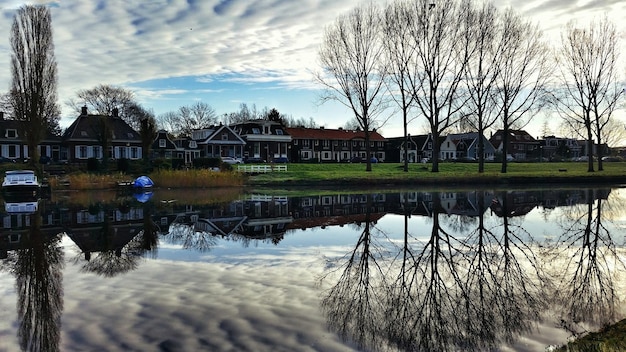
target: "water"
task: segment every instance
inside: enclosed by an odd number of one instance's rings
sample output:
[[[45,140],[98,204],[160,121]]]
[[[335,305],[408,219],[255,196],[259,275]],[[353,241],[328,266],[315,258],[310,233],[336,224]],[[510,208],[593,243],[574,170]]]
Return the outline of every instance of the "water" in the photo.
[[[463,350],[538,351],[624,318],[626,194],[623,188],[541,189],[418,190],[401,192],[329,194],[302,197],[210,192],[167,192],[132,196],[107,193],[60,193],[29,206],[20,206],[21,199],[6,199],[0,236],[0,350],[133,351],[435,351]]]

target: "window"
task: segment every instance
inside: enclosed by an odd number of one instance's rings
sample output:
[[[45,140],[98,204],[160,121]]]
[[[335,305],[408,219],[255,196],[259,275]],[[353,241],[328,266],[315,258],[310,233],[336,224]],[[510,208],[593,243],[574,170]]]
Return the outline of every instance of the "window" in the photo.
[[[131,159],[137,159],[139,158],[138,147],[131,147]]]
[[[298,140],[296,139],[294,140],[293,141],[293,145],[298,145]]]
[[[164,139],[159,139],[159,147],[163,148],[166,147],[166,140]]]
[[[429,150],[432,149],[432,142],[428,142],[428,148]]]
[[[134,138],[134,134],[132,132],[128,132],[127,135],[129,139],[130,139]]]
[[[197,148],[197,144],[196,141],[190,141],[189,143],[189,147],[192,148]]]
[[[283,130],[281,129],[276,129],[276,135],[283,135]]]
[[[87,137],[88,135],[86,131],[81,131],[81,136],[83,137]]]
[[[84,159],[88,158],[88,151],[87,146],[79,146],[78,149],[78,156],[76,156],[80,159]]]
[[[253,128],[252,129],[252,133],[255,134],[260,134],[260,129],[255,127]]]
[[[224,133],[221,135],[221,139],[224,140],[228,140],[229,138],[228,133]]]
[[[330,145],[330,141],[328,140],[323,140],[323,145],[324,147],[328,147]]]
[[[309,147],[310,145],[310,140],[306,139],[307,140],[303,140],[303,146],[305,147]]]
[[[17,130],[15,129],[7,129],[5,135],[6,138],[17,138]]]
[[[314,144],[315,146],[319,145],[319,140],[315,140]]]

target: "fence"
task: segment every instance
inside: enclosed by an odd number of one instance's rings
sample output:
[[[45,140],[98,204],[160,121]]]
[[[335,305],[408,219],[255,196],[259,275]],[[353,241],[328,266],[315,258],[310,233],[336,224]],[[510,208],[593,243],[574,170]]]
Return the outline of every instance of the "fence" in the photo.
[[[279,171],[287,171],[287,165],[261,165],[252,164],[248,165],[238,165],[236,169],[240,172],[249,173],[265,173]]]

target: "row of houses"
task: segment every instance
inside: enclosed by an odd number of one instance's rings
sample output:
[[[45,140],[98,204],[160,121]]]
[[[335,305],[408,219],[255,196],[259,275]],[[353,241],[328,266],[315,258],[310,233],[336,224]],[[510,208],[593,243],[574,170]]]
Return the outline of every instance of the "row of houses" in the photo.
[[[102,159],[106,152],[109,159],[142,159],[147,151],[149,158],[183,159],[188,164],[197,158],[228,157],[240,158],[244,160],[271,162],[278,159],[294,162],[346,162],[355,158],[364,159],[373,157],[380,161],[391,162],[404,162],[405,151],[410,163],[433,158],[433,144],[439,143],[439,160],[457,160],[467,158],[478,158],[479,142],[482,138],[485,159],[492,159],[503,150],[503,131],[498,131],[488,138],[475,133],[450,134],[440,137],[436,142],[430,134],[404,137],[386,138],[376,131],[370,132],[370,155],[368,155],[364,132],[341,129],[286,127],[277,121],[254,120],[228,126],[222,124],[204,129],[193,131],[191,135],[183,138],[171,138],[166,130],[159,131],[148,151],[144,150],[139,132],[135,131],[120,116],[115,108],[111,116],[90,115],[84,106],[81,113],[60,137],[50,134],[40,144],[39,154],[55,161],[81,162],[91,158]],[[555,156],[574,158],[590,154],[584,141],[553,136],[536,139],[522,130],[512,130],[508,139],[508,153],[517,160],[524,160],[540,158],[551,158]],[[9,159],[29,159],[27,147],[22,141],[25,126],[18,121],[4,119],[0,112],[0,156]],[[109,150],[102,150],[103,118],[107,120],[112,137]]]

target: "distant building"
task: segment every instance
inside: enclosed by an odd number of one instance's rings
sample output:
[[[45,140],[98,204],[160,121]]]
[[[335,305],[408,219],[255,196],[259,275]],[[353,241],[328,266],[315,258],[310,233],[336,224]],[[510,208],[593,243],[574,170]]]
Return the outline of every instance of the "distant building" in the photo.
[[[364,160],[369,157],[374,157],[381,161],[386,161],[386,152],[385,147],[386,139],[376,131],[370,132],[370,149],[371,155],[367,155],[365,140],[365,133],[361,131],[345,130],[341,128],[337,129],[328,129],[323,127],[317,128],[292,127],[286,129],[292,139],[290,157],[295,162],[308,162],[312,161],[325,162],[346,162],[352,159],[357,158]]]

